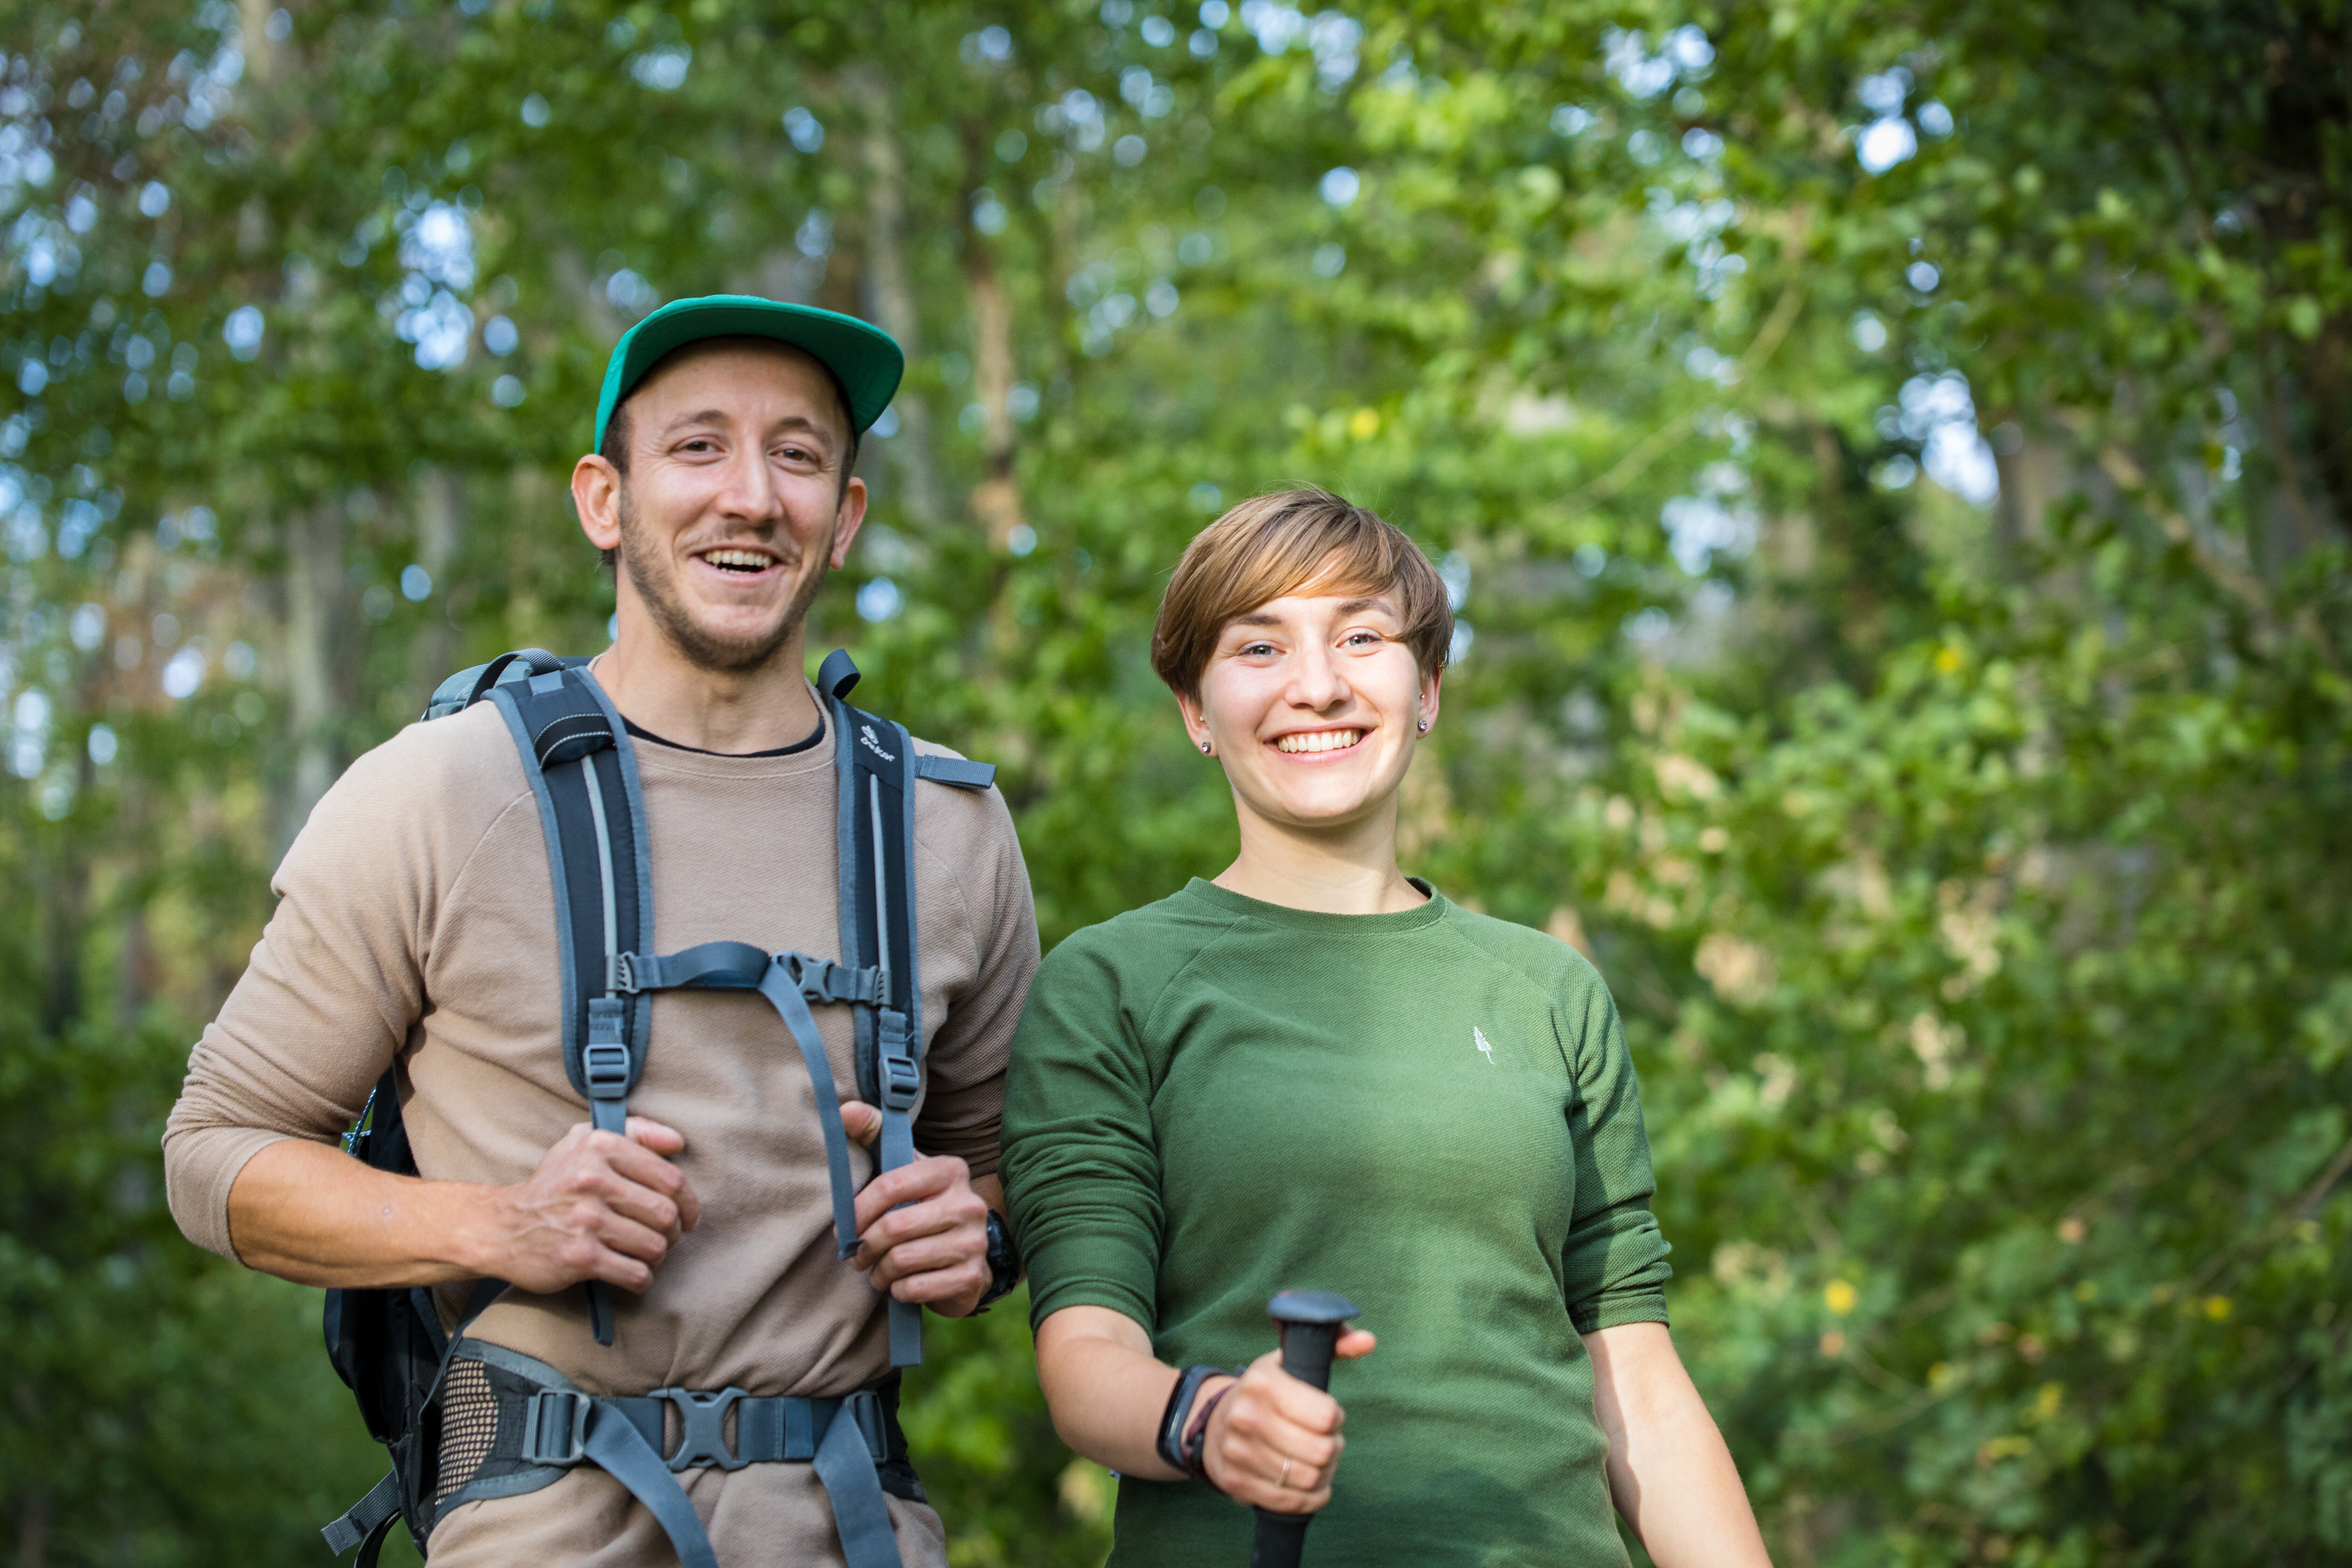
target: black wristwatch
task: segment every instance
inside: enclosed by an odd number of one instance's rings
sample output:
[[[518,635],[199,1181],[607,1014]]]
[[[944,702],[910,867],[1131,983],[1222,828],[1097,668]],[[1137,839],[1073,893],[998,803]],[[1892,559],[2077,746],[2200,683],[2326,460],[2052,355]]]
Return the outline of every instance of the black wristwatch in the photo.
[[[982,1310],[1011,1292],[1020,1279],[1022,1272],[1019,1256],[1002,1215],[992,1208],[986,1215],[986,1258],[992,1278],[975,1310]]]
[[[1195,1364],[1183,1369],[1163,1411],[1156,1440],[1157,1453],[1171,1468],[1188,1474],[1194,1473],[1197,1454],[1187,1452],[1185,1439],[1199,1392],[1208,1378],[1228,1374],[1225,1368],[1206,1364]]]

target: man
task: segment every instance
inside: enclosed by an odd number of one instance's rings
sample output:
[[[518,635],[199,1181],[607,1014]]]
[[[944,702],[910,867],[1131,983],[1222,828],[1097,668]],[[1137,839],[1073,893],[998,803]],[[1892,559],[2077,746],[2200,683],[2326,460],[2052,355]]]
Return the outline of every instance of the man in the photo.
[[[468,1339],[536,1358],[591,1394],[641,1395],[660,1388],[831,1398],[877,1384],[891,1367],[883,1294],[960,1317],[1010,1282],[990,1246],[1002,1085],[1011,1035],[1039,952],[1025,872],[1005,806],[994,791],[919,787],[912,855],[924,1068],[912,1162],[878,1176],[857,1152],[856,1256],[837,1258],[816,1089],[766,999],[737,991],[660,992],[624,1132],[594,1131],[565,1071],[552,879],[531,784],[501,717],[489,701],[402,732],[359,760],[320,803],[273,880],[280,901],[246,973],[197,1047],[164,1138],[171,1206],[197,1243],[299,1283],[333,1287],[436,1286],[445,1326],[484,1278],[513,1287],[472,1323]],[[659,952],[730,940],[770,952],[838,954],[835,746],[804,669],[803,616],[829,570],[843,565],[867,504],[853,468],[858,437],[889,403],[903,364],[896,343],[865,323],[806,308],[722,296],[665,306],[621,340],[608,371],[594,452],[578,460],[572,490],[587,539],[617,563],[617,636],[589,668],[631,734],[642,784]],[[536,1490],[457,1503],[432,1529],[436,1568],[524,1562],[669,1563],[664,1525],[593,1462],[542,1479]],[[677,1476],[721,1563],[842,1563],[834,1510],[811,1463],[685,1468]],[[380,1075],[396,1062],[417,1178],[372,1169],[334,1146]],[[850,1136],[870,1142],[882,1116],[858,1102],[850,1008],[814,1008]],[[908,1568],[945,1563],[941,1523],[909,1485],[887,1500],[888,1529]],[[601,1282],[617,1329],[608,1347],[592,1333],[585,1282]],[[442,1447],[444,1486],[466,1466],[453,1410]]]

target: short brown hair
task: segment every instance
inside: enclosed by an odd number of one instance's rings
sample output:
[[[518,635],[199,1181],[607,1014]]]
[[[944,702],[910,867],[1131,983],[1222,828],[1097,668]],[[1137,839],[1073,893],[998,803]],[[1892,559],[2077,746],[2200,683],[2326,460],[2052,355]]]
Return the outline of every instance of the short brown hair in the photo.
[[[1234,506],[1190,542],[1173,574],[1155,623],[1150,649],[1152,667],[1172,690],[1197,698],[1199,682],[1223,627],[1235,616],[1307,586],[1394,595],[1405,627],[1402,637],[1424,675],[1443,666],[1451,644],[1454,618],[1444,582],[1425,554],[1402,531],[1373,513],[1322,489],[1304,487],[1257,497]]]

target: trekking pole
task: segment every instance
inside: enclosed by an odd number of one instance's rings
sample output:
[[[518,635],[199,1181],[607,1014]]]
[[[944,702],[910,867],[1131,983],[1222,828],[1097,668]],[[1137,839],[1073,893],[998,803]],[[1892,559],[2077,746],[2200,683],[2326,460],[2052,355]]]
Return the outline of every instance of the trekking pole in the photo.
[[[1320,1390],[1327,1390],[1338,1337],[1348,1321],[1360,1314],[1357,1306],[1342,1295],[1318,1291],[1286,1291],[1271,1299],[1267,1310],[1280,1327],[1281,1363],[1284,1372]],[[1250,1568],[1298,1568],[1307,1530],[1315,1515],[1281,1513],[1258,1508]]]

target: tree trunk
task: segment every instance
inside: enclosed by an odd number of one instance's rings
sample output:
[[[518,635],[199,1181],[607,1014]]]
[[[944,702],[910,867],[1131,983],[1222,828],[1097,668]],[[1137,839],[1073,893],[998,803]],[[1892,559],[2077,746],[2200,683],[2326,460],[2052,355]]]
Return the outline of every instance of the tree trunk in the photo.
[[[287,629],[284,655],[290,725],[296,758],[280,843],[289,845],[339,770],[334,723],[338,716],[335,672],[335,632],[342,596],[342,531],[341,510],[329,500],[295,512],[288,523],[286,574]]]
[[[974,233],[967,233],[963,259],[971,300],[974,336],[973,382],[983,414],[984,477],[970,496],[972,513],[985,527],[991,544],[1004,549],[1014,529],[1024,524],[1025,515],[1013,472],[1018,434],[1010,402],[1015,375],[1011,307],[987,241]]]
[[[414,666],[423,698],[428,698],[436,685],[456,668],[459,650],[458,633],[451,615],[455,571],[461,550],[464,510],[463,483],[456,473],[436,466],[421,474],[415,489],[416,562],[430,575],[429,616],[411,645]]]
[[[863,104],[866,116],[863,152],[867,174],[866,255],[869,312],[898,342],[911,363],[919,354],[919,319],[904,257],[906,174],[889,89],[877,73],[863,68],[851,77],[852,96]],[[929,406],[920,395],[902,389],[896,401],[900,427],[888,442],[889,465],[902,488],[905,514],[920,527],[939,523],[945,510],[932,454]]]

